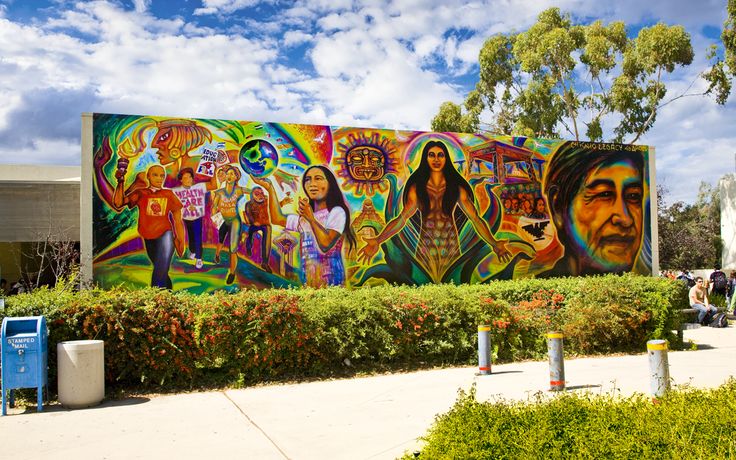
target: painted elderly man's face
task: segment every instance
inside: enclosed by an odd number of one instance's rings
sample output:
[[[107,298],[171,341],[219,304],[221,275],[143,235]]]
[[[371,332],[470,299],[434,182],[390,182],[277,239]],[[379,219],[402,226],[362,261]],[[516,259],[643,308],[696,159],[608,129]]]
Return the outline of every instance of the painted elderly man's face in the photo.
[[[641,173],[630,161],[622,161],[611,165],[602,165],[588,172],[568,210],[569,220],[566,224],[570,244],[575,245],[582,265],[605,271],[626,271],[631,270],[641,245],[643,213],[643,187]]]

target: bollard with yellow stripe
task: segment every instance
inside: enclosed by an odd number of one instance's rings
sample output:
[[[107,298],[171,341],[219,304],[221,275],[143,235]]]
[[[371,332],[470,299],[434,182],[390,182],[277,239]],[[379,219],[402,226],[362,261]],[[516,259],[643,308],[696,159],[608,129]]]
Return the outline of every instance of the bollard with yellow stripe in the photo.
[[[668,345],[666,341],[662,340],[653,340],[648,342],[647,343],[647,350],[654,351],[655,351],[659,350],[664,351],[668,350]]]
[[[561,391],[565,389],[564,361],[563,344],[563,333],[558,331],[554,331],[546,334],[548,346],[548,351],[550,371],[550,391]]]
[[[478,354],[479,368],[478,375],[491,375],[491,348],[490,325],[478,325]]]

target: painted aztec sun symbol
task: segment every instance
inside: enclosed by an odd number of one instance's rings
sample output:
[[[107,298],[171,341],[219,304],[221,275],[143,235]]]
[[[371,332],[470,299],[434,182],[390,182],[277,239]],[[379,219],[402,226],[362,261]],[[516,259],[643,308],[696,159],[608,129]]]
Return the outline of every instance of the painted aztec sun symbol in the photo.
[[[397,173],[397,166],[399,162],[397,155],[398,150],[393,140],[379,133],[351,133],[342,138],[337,140],[337,155],[333,160],[339,166],[338,175],[342,178],[345,191],[354,190],[356,196],[366,195],[371,196],[377,193],[382,193],[388,190],[389,185],[386,176],[391,173]]]

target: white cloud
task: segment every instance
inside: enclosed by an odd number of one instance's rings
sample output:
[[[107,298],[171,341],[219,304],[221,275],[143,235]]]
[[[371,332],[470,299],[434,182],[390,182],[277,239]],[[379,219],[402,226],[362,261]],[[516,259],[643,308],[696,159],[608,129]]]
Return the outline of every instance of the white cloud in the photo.
[[[225,14],[234,12],[238,10],[250,7],[258,4],[258,0],[202,0],[203,7],[195,9],[193,14],[196,15]]]
[[[301,31],[290,31],[285,32],[283,39],[283,43],[286,48],[291,47],[312,41],[312,36]]]
[[[724,18],[724,1],[691,2],[684,0],[624,0],[606,3],[578,0],[354,0],[298,0],[291,2],[244,0],[204,0],[195,17],[186,18],[173,14],[159,19],[151,10],[151,0],[136,0],[125,10],[119,1],[98,0],[86,2],[61,2],[53,13],[40,13],[32,22],[20,23],[6,19],[13,5],[0,5],[0,73],[0,162],[12,162],[19,150],[32,162],[79,163],[79,113],[88,111],[282,121],[426,130],[439,105],[446,100],[461,102],[467,89],[448,83],[454,77],[476,71],[478,53],[485,39],[495,33],[525,30],[542,10],[555,5],[579,18],[621,19],[632,25],[659,20],[685,24],[692,35],[697,62],[667,78],[672,95],[684,89],[706,65],[702,54],[711,40],[701,35],[703,25],[720,26]],[[713,183],[720,175],[733,170],[733,155],[729,150],[736,140],[729,120],[736,119],[736,102],[721,108],[704,98],[684,98],[662,109],[654,129],[639,142],[656,146],[658,176],[672,185],[676,199],[693,200],[701,179]]]
[[[433,35],[424,35],[415,40],[413,44],[415,54],[420,58],[424,58],[429,56],[433,53],[442,45],[442,41],[437,36]]]
[[[150,5],[151,1],[152,0],[133,0],[134,8],[136,12],[141,13],[146,11]]]
[[[33,142],[24,142],[20,141],[13,144],[0,144],[0,157],[4,162],[12,164],[41,164],[62,165],[79,164],[80,150],[79,142],[77,140],[63,139],[40,139]]]

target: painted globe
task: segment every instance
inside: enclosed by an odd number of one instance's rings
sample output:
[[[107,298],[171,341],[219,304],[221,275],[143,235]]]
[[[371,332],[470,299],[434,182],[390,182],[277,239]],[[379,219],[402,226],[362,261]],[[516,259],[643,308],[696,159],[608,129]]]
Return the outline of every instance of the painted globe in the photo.
[[[253,176],[259,178],[268,176],[273,173],[278,165],[278,153],[275,147],[267,141],[260,139],[255,139],[247,142],[241,149],[239,155],[239,162],[244,171]]]

